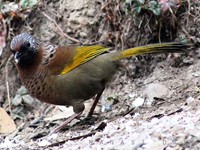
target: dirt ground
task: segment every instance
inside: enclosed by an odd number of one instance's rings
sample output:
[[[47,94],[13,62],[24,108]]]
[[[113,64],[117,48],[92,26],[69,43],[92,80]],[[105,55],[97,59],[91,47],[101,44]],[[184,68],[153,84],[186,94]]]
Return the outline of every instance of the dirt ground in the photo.
[[[154,150],[167,149],[200,149],[200,121],[199,117],[200,111],[200,89],[199,85],[200,73],[200,2],[194,0],[183,2],[177,7],[171,6],[172,12],[168,10],[157,16],[148,10],[144,10],[138,14],[132,9],[133,5],[128,5],[124,1],[100,0],[91,1],[87,0],[57,1],[48,1],[39,1],[36,6],[30,9],[23,11],[21,10],[17,12],[19,16],[15,16],[11,21],[7,19],[8,31],[5,50],[3,51],[0,62],[0,103],[2,108],[8,112],[17,127],[13,133],[0,134],[0,149],[93,149],[149,149]],[[51,105],[43,103],[31,97],[21,84],[20,80],[17,74],[13,59],[10,60],[9,43],[13,36],[23,32],[28,32],[32,34],[43,42],[51,43],[57,45],[74,44],[78,42],[82,44],[102,44],[112,48],[114,50],[121,50],[130,47],[152,43],[175,41],[185,41],[197,44],[194,48],[182,54],[166,54],[139,56],[127,59],[122,61],[122,67],[115,76],[103,94],[101,100],[96,109],[95,113],[91,119],[84,119],[91,106],[93,99],[86,101],[86,109],[82,115],[80,120],[75,120],[68,125],[65,130],[55,134],[49,135],[51,131],[73,113],[72,108]],[[74,38],[70,40],[69,36]],[[6,88],[7,82],[9,86]]]

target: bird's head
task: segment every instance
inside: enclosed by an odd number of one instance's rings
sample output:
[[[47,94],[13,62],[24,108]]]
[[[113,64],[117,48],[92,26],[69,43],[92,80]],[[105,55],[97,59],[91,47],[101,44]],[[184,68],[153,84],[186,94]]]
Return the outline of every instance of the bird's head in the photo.
[[[39,42],[33,37],[29,34],[27,33],[23,33],[14,37],[11,42],[10,46],[11,50],[13,53],[16,64],[22,68],[28,68],[34,65],[35,61],[37,61],[37,59],[39,51]]]

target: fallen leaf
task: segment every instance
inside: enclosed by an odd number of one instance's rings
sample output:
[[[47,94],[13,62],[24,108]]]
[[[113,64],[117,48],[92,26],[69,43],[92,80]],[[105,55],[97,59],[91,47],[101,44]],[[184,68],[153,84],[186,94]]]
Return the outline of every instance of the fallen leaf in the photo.
[[[73,115],[74,114],[73,107],[59,106],[55,106],[55,108],[50,112],[48,114],[44,119],[46,121],[53,121],[62,119],[66,119]],[[85,104],[85,109],[83,113],[81,114],[84,116],[86,116],[88,114],[91,107],[93,103],[93,100],[89,100],[83,104]],[[100,107],[98,103],[95,109],[95,112],[100,112]]]
[[[16,130],[16,126],[13,120],[7,113],[4,109],[0,107],[0,134],[7,134],[11,133]]]
[[[66,108],[68,107],[62,106],[56,106],[54,110],[50,113],[48,113],[50,114],[43,119],[46,121],[53,121],[61,119],[65,119],[73,115],[74,114],[73,109],[72,107]]]

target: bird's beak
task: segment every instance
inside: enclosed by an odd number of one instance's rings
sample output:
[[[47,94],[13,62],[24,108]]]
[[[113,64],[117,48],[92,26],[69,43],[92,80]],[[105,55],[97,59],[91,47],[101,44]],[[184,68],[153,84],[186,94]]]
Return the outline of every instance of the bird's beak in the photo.
[[[14,59],[16,63],[17,64],[18,64],[20,55],[22,54],[18,52],[15,52],[14,55]]]

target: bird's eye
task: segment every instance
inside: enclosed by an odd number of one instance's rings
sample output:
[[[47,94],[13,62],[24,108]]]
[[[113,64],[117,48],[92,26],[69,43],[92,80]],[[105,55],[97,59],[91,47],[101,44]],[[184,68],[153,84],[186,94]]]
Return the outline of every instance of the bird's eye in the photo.
[[[31,45],[30,42],[27,41],[25,44],[28,49]]]

